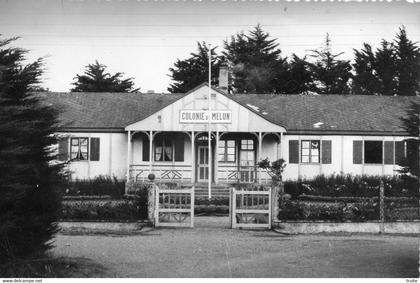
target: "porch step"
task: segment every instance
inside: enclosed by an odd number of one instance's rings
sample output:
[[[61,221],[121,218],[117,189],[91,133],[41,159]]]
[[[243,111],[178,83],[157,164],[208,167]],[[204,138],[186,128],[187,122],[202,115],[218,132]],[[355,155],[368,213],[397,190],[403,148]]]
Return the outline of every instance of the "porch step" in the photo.
[[[229,196],[229,188],[225,186],[212,186],[211,190],[211,194],[212,198],[228,198]],[[196,186],[195,189],[195,198],[207,198],[208,196],[208,187],[204,186]]]

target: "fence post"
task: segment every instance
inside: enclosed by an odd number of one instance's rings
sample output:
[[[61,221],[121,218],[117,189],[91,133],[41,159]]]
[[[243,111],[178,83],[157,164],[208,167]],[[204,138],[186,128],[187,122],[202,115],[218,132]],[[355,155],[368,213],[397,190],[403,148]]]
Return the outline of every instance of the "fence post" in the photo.
[[[384,233],[384,223],[385,219],[384,210],[384,183],[382,179],[380,182],[379,199],[380,218],[380,229],[379,233]]]
[[[272,187],[271,192],[271,226],[273,226],[275,222],[278,218],[279,209],[279,205],[280,193],[282,192],[283,186],[283,184],[280,180],[280,182]]]

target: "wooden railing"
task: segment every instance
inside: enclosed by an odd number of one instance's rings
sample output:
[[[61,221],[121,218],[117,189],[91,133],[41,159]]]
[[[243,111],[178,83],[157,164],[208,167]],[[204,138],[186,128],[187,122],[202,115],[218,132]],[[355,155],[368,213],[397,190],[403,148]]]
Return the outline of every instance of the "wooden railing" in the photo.
[[[192,178],[192,167],[189,165],[178,165],[164,164],[152,165],[152,171],[150,172],[150,165],[142,164],[140,165],[130,165],[130,180],[139,181],[144,181],[148,179],[149,173],[152,173],[155,175],[156,181],[173,181],[182,183],[187,182],[191,182]]]
[[[187,188],[170,188],[163,184],[159,185],[156,185],[155,198],[155,227],[163,226],[186,227],[194,227],[194,186]]]
[[[256,166],[240,166],[239,168],[235,165],[231,165],[219,164],[218,172],[217,174],[219,183],[258,183],[260,171]],[[172,181],[182,183],[191,183],[193,178],[192,166],[190,165],[155,164],[154,164],[151,171],[155,176],[157,182]],[[150,170],[149,165],[145,164],[134,164],[130,166],[130,180],[139,181],[147,181]],[[261,170],[261,183],[266,184],[271,181],[271,177],[265,170]]]
[[[271,207],[272,203],[271,194],[271,186],[263,190],[238,189],[231,187],[230,198],[231,224],[232,228],[271,228],[271,215],[272,211]]]

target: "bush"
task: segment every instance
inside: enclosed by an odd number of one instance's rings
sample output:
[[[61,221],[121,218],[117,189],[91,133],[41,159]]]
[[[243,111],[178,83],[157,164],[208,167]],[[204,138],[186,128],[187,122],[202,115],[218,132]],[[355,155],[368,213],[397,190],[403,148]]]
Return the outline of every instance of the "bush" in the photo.
[[[145,212],[143,208],[138,205],[135,200],[77,200],[75,201],[63,201],[62,206],[62,211],[61,220],[108,220],[112,221],[119,220],[142,220],[147,219],[147,206]]]
[[[73,220],[144,220],[148,218],[148,189],[151,184],[139,182],[131,182],[127,184],[127,194],[121,199],[112,199],[101,196],[86,196],[68,197],[63,202],[62,219]]]
[[[284,200],[279,215],[279,220],[291,220],[314,221],[320,220],[325,221],[330,221],[341,222],[350,221],[359,222],[371,220],[379,220],[379,209],[377,203],[371,200],[353,203],[346,203],[342,202],[334,203],[304,202],[293,200]]]
[[[74,196],[81,195],[83,196],[94,195],[98,196],[107,195],[111,196],[115,198],[120,198],[124,195],[125,191],[125,181],[120,181],[115,177],[112,178],[108,176],[99,176],[93,179],[87,179],[81,180],[77,179],[69,182],[63,194],[69,196]]]
[[[300,179],[296,181],[289,180],[284,182],[285,193],[290,194],[294,200],[301,194],[309,195],[339,197],[377,197],[379,194],[379,189],[380,181],[384,180],[384,186],[385,196],[392,197],[419,197],[418,186],[418,180],[404,176],[377,176],[344,174],[338,175],[333,174],[329,176],[319,175],[312,179]]]

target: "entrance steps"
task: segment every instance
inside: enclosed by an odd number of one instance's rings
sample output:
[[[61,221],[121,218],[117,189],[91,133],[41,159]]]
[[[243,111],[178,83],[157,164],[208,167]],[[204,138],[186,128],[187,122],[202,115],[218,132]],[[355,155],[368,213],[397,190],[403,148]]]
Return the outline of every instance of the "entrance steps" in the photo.
[[[212,185],[211,190],[211,194],[212,198],[229,198],[229,188],[228,186],[224,184],[225,185]],[[208,185],[206,184],[196,184],[195,187],[195,197],[196,199],[203,198],[208,198]]]

